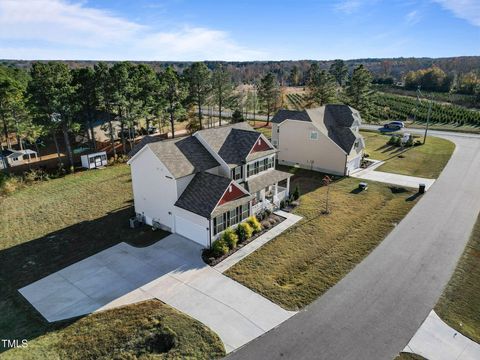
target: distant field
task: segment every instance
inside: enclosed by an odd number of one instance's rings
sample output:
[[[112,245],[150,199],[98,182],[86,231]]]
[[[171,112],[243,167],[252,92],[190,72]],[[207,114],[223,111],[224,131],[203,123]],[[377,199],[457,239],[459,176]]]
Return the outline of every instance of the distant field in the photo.
[[[404,120],[416,118],[417,122],[426,122],[430,103],[424,99],[420,102],[415,98],[408,96],[378,92],[374,96],[374,103],[378,109],[375,113],[375,117],[381,120]],[[456,105],[433,102],[431,112],[430,119],[431,125],[440,124],[446,124],[467,125],[480,127],[480,111],[470,109]]]

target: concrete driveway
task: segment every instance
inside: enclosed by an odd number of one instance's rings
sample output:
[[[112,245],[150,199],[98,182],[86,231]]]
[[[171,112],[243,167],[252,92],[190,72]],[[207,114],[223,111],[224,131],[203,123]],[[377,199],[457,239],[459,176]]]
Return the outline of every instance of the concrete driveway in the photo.
[[[382,161],[376,162],[376,164],[365,169],[359,170],[349,175],[352,177],[367,180],[379,182],[405,187],[416,188],[417,190],[420,184],[425,184],[426,191],[432,186],[435,181],[435,179],[424,178],[391,173],[378,171],[376,169],[385,163]]]
[[[295,313],[287,311],[203,263],[201,259],[201,246],[178,235],[173,234],[149,247],[135,248],[125,243],[121,243],[48,276],[19,290],[22,295],[50,322],[57,321],[154,298],[158,299],[204,323],[219,335],[223,342],[228,353],[268,331],[290,317]]]

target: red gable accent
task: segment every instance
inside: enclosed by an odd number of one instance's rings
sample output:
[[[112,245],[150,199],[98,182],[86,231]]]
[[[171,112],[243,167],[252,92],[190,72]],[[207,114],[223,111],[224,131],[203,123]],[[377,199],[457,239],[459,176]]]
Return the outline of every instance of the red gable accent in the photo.
[[[271,149],[271,148],[266,142],[263,138],[259,137],[252,150],[251,149],[251,153],[253,153],[261,151],[266,151]]]
[[[232,183],[226,191],[223,196],[220,200],[217,206],[221,205],[228,202],[239,198],[245,195],[245,193],[240,189]]]

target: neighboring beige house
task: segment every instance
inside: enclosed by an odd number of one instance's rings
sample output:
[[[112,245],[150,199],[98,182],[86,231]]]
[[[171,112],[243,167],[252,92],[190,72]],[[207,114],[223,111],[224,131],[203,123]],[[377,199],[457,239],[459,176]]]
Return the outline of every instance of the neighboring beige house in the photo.
[[[358,131],[361,124],[361,118],[358,111],[346,105],[326,105],[322,107],[300,111],[281,110],[272,118],[272,143],[278,150],[278,160],[279,164],[294,166],[339,175],[348,175],[354,170],[360,167],[365,145],[363,138]]]

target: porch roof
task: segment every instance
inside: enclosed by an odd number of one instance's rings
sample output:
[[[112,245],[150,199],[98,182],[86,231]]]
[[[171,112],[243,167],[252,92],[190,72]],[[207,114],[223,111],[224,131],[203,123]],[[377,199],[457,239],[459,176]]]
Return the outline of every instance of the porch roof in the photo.
[[[239,206],[247,203],[255,197],[252,195],[248,195],[250,196],[245,196],[235,200],[226,203],[219,206],[215,208],[211,215],[212,218],[234,209]]]
[[[250,193],[254,193],[268,186],[291,177],[294,174],[292,174],[274,169],[266,172],[263,174],[258,175],[247,181],[247,189]]]

